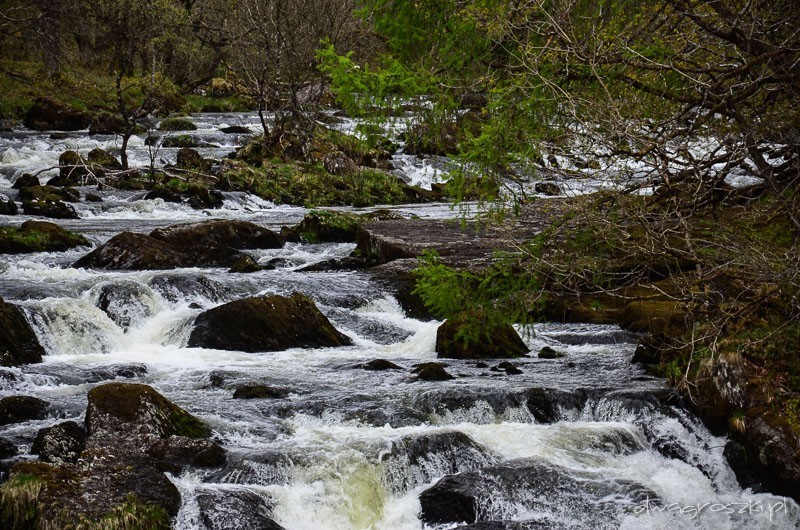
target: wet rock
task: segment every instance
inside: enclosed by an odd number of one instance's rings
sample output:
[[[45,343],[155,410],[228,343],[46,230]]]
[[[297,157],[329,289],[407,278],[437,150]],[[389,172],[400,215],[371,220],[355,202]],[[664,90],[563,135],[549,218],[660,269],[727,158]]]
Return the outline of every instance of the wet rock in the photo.
[[[46,186],[41,186],[27,187],[20,190],[19,194],[19,198],[24,201],[31,201],[54,202],[58,201],[77,202],[80,198],[79,192],[73,188],[65,187],[57,187],[48,185]]]
[[[376,359],[360,364],[355,367],[370,371],[398,370],[403,368],[392,362],[385,359]]]
[[[161,146],[165,148],[196,148],[201,146],[199,140],[192,136],[183,134],[182,135],[168,136],[164,137],[162,141]]]
[[[86,446],[87,434],[83,427],[72,421],[67,421],[51,427],[40,429],[32,445],[31,453],[39,455],[39,460],[54,464],[60,464],[68,462],[75,463]]]
[[[211,162],[203,158],[197,150],[187,147],[179,149],[176,158],[176,166],[180,168],[198,170],[204,172],[209,172],[211,168]]]
[[[163,186],[157,186],[144,195],[143,200],[155,200],[159,199],[168,203],[182,203],[183,199],[182,195],[173,189]]]
[[[146,235],[127,232],[122,232],[80,259],[72,265],[77,268],[88,268],[114,270],[148,270],[171,269],[185,266],[189,266],[187,257],[162,241]]]
[[[249,134],[251,133],[250,129],[244,126],[234,125],[236,126],[232,126],[222,127],[219,129],[221,133],[228,134]]]
[[[17,214],[18,210],[16,203],[10,198],[6,195],[0,193],[0,215],[12,216]]]
[[[0,438],[0,460],[8,459],[13,457],[17,455],[18,451],[17,446],[8,440],[4,438]]]
[[[232,249],[268,249],[281,248],[283,244],[282,238],[268,229],[246,221],[224,220],[218,220],[184,225],[177,225],[154,230],[150,235],[170,245],[175,249],[191,256],[196,256],[203,263],[210,265],[214,263],[227,263],[229,267],[239,256],[234,252],[232,260],[230,255]]]
[[[245,255],[238,259],[229,270],[228,272],[233,273],[249,273],[261,271],[262,267],[250,256]]]
[[[263,485],[284,484],[289,482],[291,471],[295,465],[293,461],[287,454],[267,451],[254,455],[249,455],[235,462],[231,462],[222,470],[211,477],[210,481],[228,484],[248,484]]]
[[[89,434],[94,437],[105,435],[117,438],[122,432],[127,436],[142,438],[164,438],[174,435],[185,436],[191,438],[204,438],[210,435],[210,429],[198,419],[173,403],[147,385],[128,383],[109,383],[94,388],[88,392],[88,404],[86,414],[86,424]]]
[[[27,128],[39,131],[55,130],[66,131],[75,131],[87,128],[90,124],[92,120],[90,115],[85,112],[77,110],[66,104],[49,98],[38,98],[28,111],[23,119],[23,123]]]
[[[552,348],[548,346],[544,346],[538,353],[538,357],[542,359],[556,359],[565,357],[565,353],[557,351]]]
[[[129,363],[125,364],[116,364],[90,369],[83,374],[86,382],[92,383],[119,378],[131,379],[144,377],[148,373],[148,369],[146,365],[138,363]]]
[[[110,283],[102,286],[98,294],[97,307],[105,313],[120,327],[126,331],[133,324],[153,315],[155,310],[147,289],[137,282],[126,282],[124,283]]]
[[[197,126],[187,117],[175,117],[171,118],[167,118],[161,121],[158,126],[158,130],[163,131],[192,131],[197,130]]]
[[[255,297],[238,300],[214,308],[199,315],[189,339],[188,346],[251,352],[278,351],[296,347],[310,348],[343,346],[353,344],[349,338],[336,330],[310,299],[295,292],[290,298],[276,295]]]
[[[369,273],[380,283],[390,289],[408,317],[424,321],[429,321],[435,318],[431,313],[420,296],[415,292],[416,280],[413,272],[421,263],[416,259],[400,259],[368,269]]]
[[[29,220],[25,222],[18,228],[9,227],[4,229],[0,229],[0,247],[3,253],[54,252],[64,251],[79,246],[90,246],[90,242],[84,237],[50,222]]]
[[[79,217],[73,206],[62,201],[58,200],[54,201],[50,200],[28,200],[23,202],[23,212],[27,215],[39,216],[56,219],[78,219]]]
[[[462,312],[449,319],[437,329],[436,351],[439,358],[471,359],[502,358],[514,358],[523,356],[530,351],[511,324],[495,324],[488,315],[480,310]]]
[[[633,355],[631,359],[631,363],[650,364],[658,364],[661,359],[661,351],[663,347],[667,346],[668,339],[664,336],[648,335],[641,338],[637,345]]]
[[[256,384],[249,384],[238,387],[234,392],[233,397],[235,399],[279,399],[287,397],[290,392],[288,389]]]
[[[93,165],[99,166],[105,169],[113,169],[117,170],[122,169],[122,165],[117,158],[105,150],[96,147],[87,154],[87,161]]]
[[[536,193],[551,196],[556,196],[564,194],[562,190],[557,184],[550,182],[539,182],[541,183],[536,183],[534,188]]]
[[[47,185],[54,186],[79,186],[91,184],[97,184],[98,180],[106,175],[101,164],[94,164],[80,155],[76,151],[68,150],[59,155],[59,175],[49,180]],[[94,155],[107,160],[105,156],[99,154],[100,150]]]
[[[158,440],[148,447],[147,453],[157,460],[181,467],[188,466],[203,468],[213,468],[225,465],[226,459],[226,453],[223,447],[211,440],[189,438],[184,436],[170,436],[169,438]]]
[[[571,392],[555,389],[537,388],[533,388],[526,391],[525,395],[527,408],[534,417],[537,423],[541,423],[545,424],[554,423],[568,417],[573,413],[583,409],[587,401],[588,397],[585,391],[579,390]]]
[[[394,494],[402,494],[422,484],[427,483],[444,474],[454,474],[478,469],[496,462],[496,456],[465,434],[457,431],[440,432],[406,436],[392,443],[392,450],[381,457],[382,480]]]
[[[98,195],[93,193],[86,193],[84,200],[87,202],[103,202],[102,198]]]
[[[676,335],[680,330],[685,329],[687,312],[681,303],[668,300],[638,300],[626,303],[620,323],[624,329],[635,332],[669,335]]]
[[[429,381],[442,381],[454,379],[454,377],[446,371],[443,364],[434,362],[430,362],[417,365],[411,373],[417,374],[418,380]]]
[[[223,285],[211,279],[204,275],[189,275],[181,274],[179,275],[170,275],[156,276],[150,281],[150,285],[154,290],[158,291],[161,296],[173,303],[185,300],[187,298],[198,297],[205,301],[218,302],[224,300],[228,294],[227,288]]]
[[[505,371],[509,375],[519,375],[524,372],[518,368],[513,364],[509,362],[502,362],[497,365],[497,368]]]
[[[194,183],[189,185],[187,192],[187,204],[195,209],[216,209],[221,208],[224,204],[224,195],[218,190],[210,189],[206,186]]]
[[[40,363],[45,352],[38,340],[35,333],[19,309],[0,298],[0,366],[19,366],[25,364]]]
[[[49,404],[45,401],[32,396],[16,395],[18,396],[10,396],[0,399],[0,425],[5,425],[33,420],[37,420],[46,418]]]
[[[235,528],[241,530],[284,530],[282,526],[274,522],[272,518],[272,505],[263,497],[251,490],[245,489],[233,490],[227,489],[220,491],[205,488],[196,495],[202,522],[208,530],[227,530]]]
[[[601,474],[557,467],[546,462],[532,459],[514,461],[454,475],[448,475],[420,495],[422,521],[429,525],[464,522],[469,523],[503,520],[505,507],[512,504],[519,509],[538,513],[541,520],[562,521],[565,505],[576,514],[581,514],[581,521],[597,527],[614,526],[619,523],[616,518],[615,501],[620,497],[629,499],[632,504],[647,502],[658,502],[658,495],[640,484],[625,480],[607,481]]]
[[[36,187],[41,186],[41,183],[37,177],[27,173],[17,178],[12,186],[13,189],[18,189],[18,190],[29,187]]]

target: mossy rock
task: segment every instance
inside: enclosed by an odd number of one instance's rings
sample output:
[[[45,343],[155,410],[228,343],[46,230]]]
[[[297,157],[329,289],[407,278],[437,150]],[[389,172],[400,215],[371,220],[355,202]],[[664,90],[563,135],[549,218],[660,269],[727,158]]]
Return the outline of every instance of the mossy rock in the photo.
[[[195,148],[199,146],[199,143],[197,139],[189,135],[177,135],[175,136],[168,136],[163,139],[162,143],[162,147],[167,148]]]
[[[18,214],[18,208],[15,202],[10,198],[4,194],[0,193],[0,215],[12,216]]]
[[[680,303],[668,300],[660,300],[644,299],[630,302],[625,305],[620,324],[626,330],[637,332],[671,335],[679,334],[686,327],[687,315],[685,307]]]
[[[38,177],[35,176],[28,173],[25,173],[19,177],[15,180],[12,186],[13,189],[17,189],[19,190],[24,188],[31,187],[41,186],[41,183]]]
[[[19,309],[0,298],[0,366],[16,366],[41,362],[45,352],[38,340],[35,333]]]
[[[101,148],[96,148],[87,153],[87,160],[90,164],[94,164],[109,169],[122,169],[122,165],[117,158]]]
[[[250,352],[282,351],[291,348],[314,348],[343,346],[352,344],[351,340],[336,329],[309,298],[297,292],[288,297],[278,295],[254,297],[238,300],[216,307],[201,314],[196,318],[194,328],[189,339],[188,346]]]
[[[529,350],[516,331],[510,324],[497,323],[495,318],[483,311],[477,310],[461,312],[449,319],[437,329],[436,351],[439,358],[471,359],[506,358],[515,358],[524,356]]]
[[[80,196],[79,192],[73,188],[67,187],[59,187],[47,185],[43,186],[35,186],[22,188],[19,193],[20,199],[24,201],[70,201],[74,202],[79,200]]]
[[[197,126],[188,118],[184,117],[171,117],[173,118],[168,118],[161,121],[158,126],[158,130],[163,131],[193,131],[197,130]]]
[[[244,255],[235,262],[228,272],[233,273],[251,273],[261,271],[262,267],[250,256]]]
[[[19,228],[11,227],[0,227],[0,253],[14,254],[36,252],[55,252],[64,251],[79,246],[91,246],[90,242],[81,235],[62,228],[54,223],[30,220],[23,223]]]
[[[313,210],[305,215],[301,223],[293,230],[300,235],[302,239],[312,243],[321,242],[355,242],[357,227],[365,222],[364,218],[357,214],[328,210]]]
[[[0,425],[5,425],[39,419],[43,419],[47,416],[48,402],[32,396],[21,396],[10,396],[0,399]]]
[[[565,353],[557,351],[552,348],[548,346],[544,346],[538,353],[538,357],[542,359],[556,359],[565,357]]]
[[[100,433],[126,433],[163,438],[175,435],[191,438],[207,438],[211,433],[210,428],[197,418],[173,403],[149,386],[135,383],[110,383],[93,388],[88,394],[88,404],[86,414],[86,426],[91,437]]]
[[[31,129],[39,131],[53,130],[66,131],[75,131],[87,128],[92,121],[91,115],[81,110],[76,109],[68,104],[49,98],[40,98],[35,101],[26,114],[23,120],[24,125]]]

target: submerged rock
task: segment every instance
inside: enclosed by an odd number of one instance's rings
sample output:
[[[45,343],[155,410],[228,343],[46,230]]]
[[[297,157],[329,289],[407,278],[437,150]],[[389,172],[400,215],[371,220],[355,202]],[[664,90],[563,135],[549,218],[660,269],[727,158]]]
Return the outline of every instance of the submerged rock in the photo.
[[[436,349],[439,358],[470,359],[503,358],[514,358],[523,356],[530,351],[511,324],[495,324],[484,312],[476,310],[463,312],[449,319],[439,327],[437,332]]]
[[[278,399],[283,398],[289,395],[289,390],[265,385],[250,384],[238,387],[234,392],[233,397],[235,399]]]
[[[227,530],[231,529],[246,530],[285,530],[272,519],[272,505],[265,498],[254,491],[247,489],[232,490],[228,489],[218,491],[208,488],[204,488],[196,495],[201,518],[207,530]]]
[[[0,298],[0,366],[16,366],[41,362],[45,352],[38,340],[35,333],[19,309]]]
[[[416,366],[412,372],[412,373],[417,374],[418,380],[431,381],[442,381],[454,379],[454,377],[446,371],[443,364],[434,362],[428,362]]]
[[[202,313],[195,319],[195,326],[189,338],[188,346],[251,352],[279,351],[291,348],[311,348],[344,346],[353,344],[349,338],[335,329],[329,321],[309,298],[297,292],[288,297],[276,295],[247,298],[231,302]]]
[[[554,359],[561,358],[565,357],[565,353],[557,351],[552,348],[548,346],[544,346],[538,353],[538,357],[542,359]]]
[[[362,369],[370,371],[397,370],[402,369],[401,367],[394,363],[385,359],[376,359],[363,363],[359,364],[355,367]]]

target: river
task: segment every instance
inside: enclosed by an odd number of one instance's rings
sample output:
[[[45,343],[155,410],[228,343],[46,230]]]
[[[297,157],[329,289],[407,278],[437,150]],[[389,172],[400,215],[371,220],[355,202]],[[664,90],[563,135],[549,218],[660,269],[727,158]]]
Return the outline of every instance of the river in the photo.
[[[451,381],[423,382],[410,373],[415,364],[433,360],[438,323],[409,319],[386,287],[367,272],[299,272],[303,266],[350,254],[354,244],[288,244],[281,249],[252,252],[261,264],[277,259],[278,268],[244,275],[213,268],[134,272],[84,270],[69,266],[90,250],[0,256],[0,297],[21,307],[47,353],[42,364],[1,370],[0,396],[31,394],[54,404],[49,418],[0,427],[0,436],[17,444],[26,455],[38,429],[71,419],[82,423],[88,389],[117,375],[117,380],[146,383],[208,423],[229,455],[225,468],[170,476],[184,498],[175,529],[203,529],[204,499],[215,499],[215,528],[258,528],[265,513],[286,529],[389,530],[457,527],[461,524],[424,525],[419,495],[445,476],[460,473],[479,484],[478,520],[499,523],[475,528],[714,528],[799,528],[800,512],[793,500],[741,489],[722,454],[725,439],[713,436],[689,411],[672,400],[666,384],[629,362],[637,338],[611,326],[547,324],[519,330],[534,354],[545,345],[566,353],[562,359],[524,358],[513,362],[522,373],[512,375],[472,361],[447,360]],[[186,347],[193,320],[202,311],[241,297],[297,291],[306,294],[355,345],[341,348],[295,349],[274,353],[246,353]],[[148,232],[160,226],[218,218],[247,220],[274,229],[299,223],[307,210],[273,204],[242,193],[227,193],[223,209],[199,211],[182,205],[141,200],[142,192],[100,191],[104,202],[75,204],[81,219],[58,222],[100,244],[121,231]],[[10,186],[20,174],[55,165],[64,149],[114,148],[116,138],[73,133],[56,136],[17,130],[0,134],[0,193],[15,195]],[[223,156],[242,140],[241,136],[220,134],[220,126],[243,124],[257,131],[257,118],[252,114],[194,115],[205,156]],[[429,186],[442,166],[398,154],[395,166],[412,182]],[[266,384],[286,390],[284,399],[233,400],[233,388],[248,383]],[[394,206],[397,213],[439,219],[459,215],[446,204]],[[554,404],[552,423],[539,422],[531,404],[544,392]],[[371,372],[360,366],[373,359],[388,359],[403,369]],[[141,139],[133,140],[132,163],[146,164],[147,152]],[[117,322],[99,308],[99,299],[111,292]],[[2,225],[18,225],[31,216],[0,217]],[[164,149],[158,156],[169,163],[175,151]]]

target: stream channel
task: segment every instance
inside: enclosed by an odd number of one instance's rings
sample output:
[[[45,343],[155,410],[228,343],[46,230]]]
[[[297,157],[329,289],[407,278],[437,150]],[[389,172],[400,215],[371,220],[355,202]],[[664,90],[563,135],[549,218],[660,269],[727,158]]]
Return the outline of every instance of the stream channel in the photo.
[[[146,383],[209,424],[229,455],[226,467],[170,477],[184,498],[174,528],[262,528],[267,517],[287,530],[456,528],[468,523],[426,524],[421,519],[420,494],[448,475],[461,474],[475,494],[476,529],[599,528],[798,528],[799,508],[792,500],[742,489],[722,454],[725,439],[713,436],[690,412],[672,402],[667,384],[629,362],[637,339],[615,327],[580,324],[542,324],[521,333],[534,355],[513,362],[523,373],[510,375],[472,361],[446,361],[454,380],[437,382],[416,381],[413,365],[433,360],[437,323],[407,318],[390,291],[367,271],[345,272],[298,272],[306,265],[350,254],[354,244],[286,244],[282,249],[251,252],[261,264],[280,258],[277,269],[239,275],[216,268],[126,272],[77,269],[69,266],[91,249],[81,248],[62,253],[0,255],[0,297],[22,308],[47,353],[42,364],[6,369],[0,380],[0,397],[21,394],[37,396],[53,404],[50,418],[0,427],[0,434],[27,454],[38,429],[71,419],[82,423],[88,389],[110,380]],[[296,349],[274,353],[248,353],[186,347],[195,316],[227,301],[260,294],[288,294],[295,291],[306,294],[355,345],[340,348]],[[80,219],[57,222],[88,237],[95,246],[123,231],[147,233],[157,227],[216,218],[247,220],[275,230],[299,223],[306,209],[278,205],[241,193],[227,193],[223,209],[201,211],[159,200],[140,200],[144,193],[104,190],[101,203],[77,202]],[[55,165],[65,149],[114,148],[118,139],[78,132],[54,136],[20,129],[0,134],[0,192],[13,197],[12,182],[23,173]],[[193,116],[207,156],[223,157],[246,137],[219,133],[220,126],[244,124],[256,132],[258,118],[252,114],[206,114]],[[409,182],[428,186],[439,174],[430,162],[397,154],[395,164]],[[234,400],[233,387],[255,382],[289,390],[286,398]],[[446,204],[392,206],[400,214],[439,219],[460,215]],[[98,307],[101,293],[127,293],[111,303],[124,318],[116,321]],[[359,366],[372,359],[388,359],[403,369],[371,372]],[[132,139],[132,165],[149,163],[141,138]],[[565,358],[545,360],[533,356],[545,345],[566,353]],[[552,422],[537,421],[536,407],[546,395]],[[19,225],[31,216],[0,217],[2,225]],[[167,164],[175,153],[166,148],[159,155]]]

